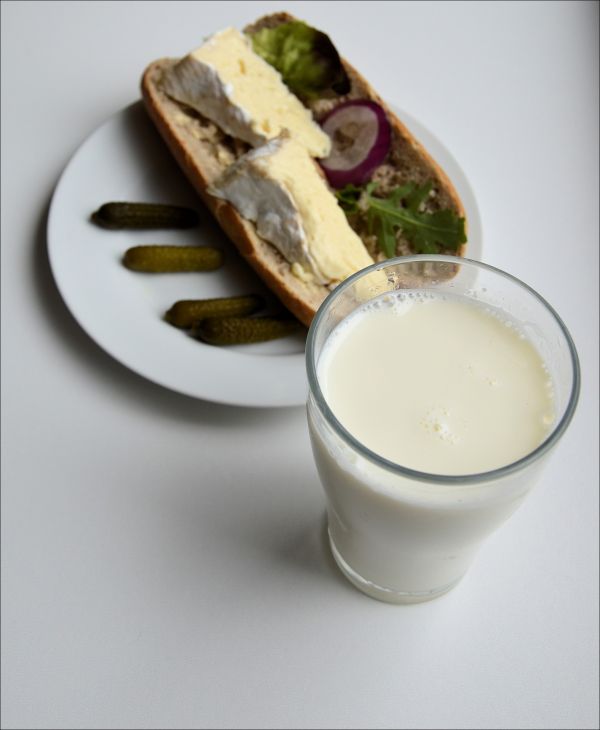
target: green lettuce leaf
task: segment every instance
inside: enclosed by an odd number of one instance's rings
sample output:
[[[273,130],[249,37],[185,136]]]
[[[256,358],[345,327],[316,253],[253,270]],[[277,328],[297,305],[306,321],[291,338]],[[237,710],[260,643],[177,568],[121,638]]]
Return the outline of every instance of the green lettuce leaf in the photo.
[[[327,89],[332,89],[339,94],[346,94],[350,89],[350,82],[344,70],[338,53],[328,36],[301,21],[291,21],[272,28],[264,28],[251,35],[251,39],[254,51],[266,61],[277,69],[292,92],[303,98],[314,98]]]

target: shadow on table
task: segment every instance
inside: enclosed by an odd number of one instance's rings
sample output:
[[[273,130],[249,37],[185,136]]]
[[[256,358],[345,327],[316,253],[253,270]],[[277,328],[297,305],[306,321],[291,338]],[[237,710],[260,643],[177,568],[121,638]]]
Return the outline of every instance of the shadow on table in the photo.
[[[337,583],[356,596],[356,591],[342,574],[333,557],[329,541],[327,515],[324,511],[319,521],[308,529],[301,530],[288,541],[272,545],[280,559],[288,565],[299,570],[324,575],[328,580],[335,579]]]
[[[237,584],[240,575],[256,575],[263,589],[277,594],[281,589],[288,592],[291,583],[301,591],[304,584],[336,586],[355,593],[354,589],[341,574],[333,558],[328,539],[325,501],[314,464],[308,460],[304,465],[283,473],[265,463],[249,470],[244,464],[230,466],[222,484],[203,490],[183,479],[179,481],[179,488],[165,490],[152,508],[160,513],[164,530],[161,534],[164,554],[185,573],[185,585],[213,582],[213,587],[227,594],[231,586]],[[212,556],[219,554],[220,573],[207,578],[207,571],[211,574]]]
[[[33,289],[39,299],[40,310],[48,325],[82,362],[98,380],[103,381],[122,398],[135,401],[136,407],[142,407],[178,420],[186,419],[194,423],[200,419],[217,427],[227,427],[233,420],[238,424],[252,424],[259,420],[264,424],[278,419],[283,411],[297,410],[297,408],[273,409],[240,407],[217,404],[177,393],[147,380],[131,371],[112,357],[93,341],[74,319],[65,304],[55,283],[50,266],[47,245],[47,223],[52,193],[50,193],[35,227],[32,267]]]

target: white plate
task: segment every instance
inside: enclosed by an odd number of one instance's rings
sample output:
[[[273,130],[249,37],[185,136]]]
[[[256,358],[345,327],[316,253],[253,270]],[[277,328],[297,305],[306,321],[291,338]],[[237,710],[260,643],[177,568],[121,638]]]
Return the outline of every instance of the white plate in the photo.
[[[242,406],[269,407],[301,405],[306,400],[307,388],[304,365],[304,336],[300,334],[269,343],[227,348],[207,346],[162,321],[163,314],[175,301],[256,292],[263,293],[271,304],[277,305],[253,272],[248,268],[202,206],[147,117],[140,101],[114,115],[87,138],[67,165],[54,193],[48,220],[48,243],[50,264],[61,295],[78,323],[102,348],[127,367],[150,380],[180,393],[211,401]],[[198,209],[202,216],[201,226],[184,231],[106,231],[90,223],[89,215],[103,203],[113,200],[173,203]],[[216,245],[226,251],[226,264],[217,272],[154,275],[129,272],[119,262],[125,250],[131,246],[151,243]],[[464,203],[470,227],[468,257],[478,259],[481,253],[481,223],[475,198],[463,171],[442,144],[422,125],[403,111],[398,114],[448,173]]]

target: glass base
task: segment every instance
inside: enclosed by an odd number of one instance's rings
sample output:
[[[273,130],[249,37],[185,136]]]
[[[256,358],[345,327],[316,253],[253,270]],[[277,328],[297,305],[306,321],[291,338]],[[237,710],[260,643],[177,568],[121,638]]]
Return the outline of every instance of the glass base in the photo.
[[[384,602],[399,604],[413,604],[428,601],[444,595],[459,583],[463,576],[462,576],[448,584],[430,591],[420,592],[403,592],[381,586],[365,579],[349,566],[338,551],[328,529],[329,542],[332,553],[336,563],[346,578],[358,589],[371,597]]]

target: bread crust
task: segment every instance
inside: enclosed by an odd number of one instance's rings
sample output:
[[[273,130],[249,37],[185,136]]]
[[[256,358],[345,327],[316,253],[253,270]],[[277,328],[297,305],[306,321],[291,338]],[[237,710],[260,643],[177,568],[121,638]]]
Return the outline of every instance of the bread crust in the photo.
[[[286,307],[305,325],[309,326],[318,308],[330,291],[328,287],[304,281],[292,274],[290,266],[275,247],[258,236],[254,223],[242,218],[231,203],[208,194],[208,187],[232,161],[244,151],[232,149],[232,139],[227,137],[212,123],[174,101],[162,90],[160,81],[164,72],[180,59],[161,59],[150,64],[144,72],[141,82],[142,98],[150,117],[181,168],[205,204],[246,261]],[[377,102],[385,110],[392,128],[392,148],[390,156],[392,162],[401,155],[399,167],[417,166],[420,178],[433,179],[440,196],[439,203],[451,208],[461,217],[465,217],[463,205],[450,180],[444,171],[379,96],[363,76],[346,61],[341,59],[352,83],[351,93],[342,99],[338,97],[331,103],[338,103],[345,98],[366,98]],[[259,19],[249,30],[276,25],[294,18],[283,12]],[[319,113],[318,103],[313,109],[317,117]],[[458,254],[464,255],[464,244]]]

